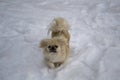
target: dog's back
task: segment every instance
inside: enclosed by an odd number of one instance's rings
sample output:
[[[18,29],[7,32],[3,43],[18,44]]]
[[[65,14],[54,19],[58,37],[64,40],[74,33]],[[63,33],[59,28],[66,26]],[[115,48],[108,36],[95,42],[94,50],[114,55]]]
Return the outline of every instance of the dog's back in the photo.
[[[68,43],[70,39],[70,35],[68,31],[70,27],[67,21],[64,19],[60,17],[56,18],[55,18],[50,25],[49,31],[51,31],[52,39],[54,37],[58,37],[62,38],[67,39],[67,41]]]
[[[54,32],[53,30],[52,34],[52,38],[55,37],[61,37],[67,39],[68,43],[70,39],[70,35],[68,31],[60,31]]]

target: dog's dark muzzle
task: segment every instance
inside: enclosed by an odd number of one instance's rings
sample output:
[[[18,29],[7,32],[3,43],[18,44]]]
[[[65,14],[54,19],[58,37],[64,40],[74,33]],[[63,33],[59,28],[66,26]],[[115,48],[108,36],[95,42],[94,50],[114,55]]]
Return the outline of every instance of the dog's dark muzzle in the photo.
[[[48,48],[50,52],[56,53],[58,51],[56,51],[58,47],[57,45],[49,45]]]
[[[54,52],[55,53],[56,52],[56,48],[55,47],[51,47],[49,50],[51,51],[49,52]]]

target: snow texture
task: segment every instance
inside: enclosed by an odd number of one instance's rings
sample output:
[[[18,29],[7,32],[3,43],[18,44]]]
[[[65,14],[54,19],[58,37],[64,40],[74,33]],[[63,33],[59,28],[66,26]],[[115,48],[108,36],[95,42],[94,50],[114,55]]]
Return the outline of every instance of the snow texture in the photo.
[[[120,0],[0,0],[0,80],[120,80]],[[71,27],[70,32],[71,36],[70,45],[71,50],[70,52],[70,56],[66,65],[59,69],[48,69],[46,65],[44,64],[43,60],[43,56],[42,49],[39,48],[39,43],[42,39],[51,37],[47,35],[47,27],[54,17],[62,17],[66,19],[70,23]]]

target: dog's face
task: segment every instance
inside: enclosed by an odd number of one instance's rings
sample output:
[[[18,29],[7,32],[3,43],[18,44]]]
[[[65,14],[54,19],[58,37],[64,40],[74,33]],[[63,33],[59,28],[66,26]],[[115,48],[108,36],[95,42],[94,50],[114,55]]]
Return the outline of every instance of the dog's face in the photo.
[[[49,53],[54,53],[58,52],[58,50],[59,46],[55,44],[56,45],[48,45],[47,48],[48,52],[49,50]]]
[[[68,41],[63,39],[57,38],[54,38],[50,39],[45,39],[41,41],[40,45],[41,49],[42,47],[44,51],[43,51],[45,59],[47,59],[52,62],[56,62],[63,61],[64,60],[66,55],[64,54],[66,50],[66,48],[65,48],[67,43],[65,42]]]
[[[65,40],[60,39],[56,39],[55,37],[55,39],[53,38],[51,39],[45,39],[41,41],[40,46],[42,48],[43,48],[45,53],[48,54],[55,54],[55,55],[61,52],[61,47],[62,47],[66,44]]]
[[[57,55],[60,51],[61,53],[61,46],[60,45],[56,43],[50,43],[52,42],[48,43],[50,42],[46,42],[47,44],[44,48],[44,49],[45,54],[52,55]]]

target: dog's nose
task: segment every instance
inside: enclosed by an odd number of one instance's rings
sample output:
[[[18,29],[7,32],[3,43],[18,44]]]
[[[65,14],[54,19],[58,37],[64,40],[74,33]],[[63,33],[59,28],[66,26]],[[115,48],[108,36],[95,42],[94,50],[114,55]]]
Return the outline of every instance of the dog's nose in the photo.
[[[56,52],[56,50],[58,46],[54,45],[52,46],[48,46],[50,52]]]
[[[55,47],[51,47],[50,50],[52,51],[56,50]]]
[[[51,47],[50,50],[50,52],[56,52],[56,48],[55,47]]]

